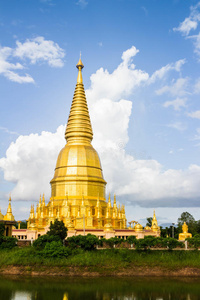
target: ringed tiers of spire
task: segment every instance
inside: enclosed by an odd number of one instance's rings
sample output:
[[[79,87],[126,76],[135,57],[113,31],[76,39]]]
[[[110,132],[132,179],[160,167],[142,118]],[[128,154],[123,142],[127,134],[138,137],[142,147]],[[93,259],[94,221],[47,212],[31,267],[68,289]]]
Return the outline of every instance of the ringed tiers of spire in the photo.
[[[77,83],[76,86],[72,103],[70,112],[66,129],[65,136],[67,142],[86,141],[91,142],[93,138],[93,133],[90,118],[86,99],[83,82],[82,75],[82,70],[84,66],[80,58],[78,63],[76,67],[77,67],[78,71]]]

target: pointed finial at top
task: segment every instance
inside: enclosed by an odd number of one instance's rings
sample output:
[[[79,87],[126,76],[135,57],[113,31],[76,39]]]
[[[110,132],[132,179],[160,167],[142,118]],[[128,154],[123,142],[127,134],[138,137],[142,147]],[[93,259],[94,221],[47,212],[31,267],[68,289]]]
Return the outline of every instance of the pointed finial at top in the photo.
[[[83,83],[82,75],[82,71],[80,70],[82,70],[84,66],[81,59],[81,52],[80,54],[80,58],[77,65],[75,66],[78,68],[78,72],[77,83]]]
[[[80,57],[78,62],[76,66],[79,70],[83,68],[84,68],[84,66],[81,59],[81,51],[80,53]]]

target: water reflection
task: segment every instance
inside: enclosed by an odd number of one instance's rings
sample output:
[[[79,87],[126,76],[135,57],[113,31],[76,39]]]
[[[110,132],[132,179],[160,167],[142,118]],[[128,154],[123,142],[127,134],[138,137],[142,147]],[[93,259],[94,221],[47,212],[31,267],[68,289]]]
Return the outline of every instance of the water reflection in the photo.
[[[0,277],[0,300],[81,300],[85,299],[88,300],[165,300],[200,300],[200,279],[170,279],[162,278],[164,279],[132,278],[91,278],[85,279],[77,278],[73,279],[65,278],[47,278],[8,277],[10,278]]]

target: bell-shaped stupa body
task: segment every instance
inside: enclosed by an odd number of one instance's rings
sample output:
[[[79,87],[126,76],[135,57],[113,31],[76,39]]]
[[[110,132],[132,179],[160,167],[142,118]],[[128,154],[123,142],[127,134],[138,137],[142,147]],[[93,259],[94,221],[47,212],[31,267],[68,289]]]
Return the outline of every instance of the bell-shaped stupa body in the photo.
[[[82,71],[83,65],[80,59],[77,65],[78,71],[78,77],[70,112],[66,129],[65,136],[67,142],[64,148],[60,152],[58,157],[54,176],[51,182],[52,193],[51,194],[55,201],[63,200],[67,193],[69,201],[81,205],[82,195],[84,195],[85,202],[96,200],[98,195],[101,200],[105,201],[105,189],[106,183],[103,177],[102,169],[99,157],[96,151],[91,144],[93,136],[92,128],[87,103],[84,88],[82,77]]]

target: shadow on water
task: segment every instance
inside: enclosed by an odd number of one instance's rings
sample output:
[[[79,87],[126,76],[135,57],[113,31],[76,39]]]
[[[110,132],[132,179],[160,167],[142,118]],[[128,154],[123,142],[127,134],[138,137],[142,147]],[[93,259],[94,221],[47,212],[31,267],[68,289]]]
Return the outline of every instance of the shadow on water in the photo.
[[[81,300],[131,300],[196,300],[200,300],[200,278],[153,278],[104,278],[64,278],[57,277],[49,278],[39,277],[35,278],[31,277],[22,277],[0,277],[0,300]]]

